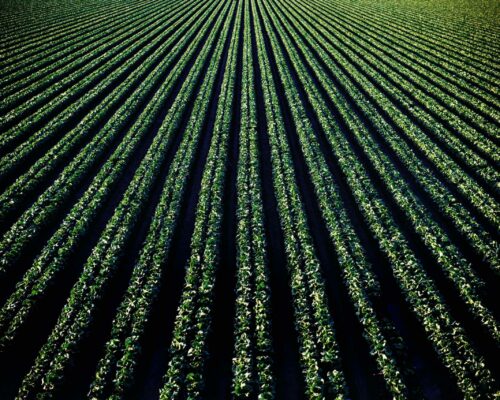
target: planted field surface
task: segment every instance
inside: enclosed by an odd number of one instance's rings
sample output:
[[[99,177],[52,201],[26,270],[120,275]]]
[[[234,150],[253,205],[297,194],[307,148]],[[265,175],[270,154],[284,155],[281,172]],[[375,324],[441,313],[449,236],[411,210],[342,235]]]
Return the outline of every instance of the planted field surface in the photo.
[[[375,0],[136,0],[53,0],[45,2],[2,0],[0,11],[0,399],[37,399],[199,399],[489,399],[500,395],[500,201],[500,8],[495,0]]]

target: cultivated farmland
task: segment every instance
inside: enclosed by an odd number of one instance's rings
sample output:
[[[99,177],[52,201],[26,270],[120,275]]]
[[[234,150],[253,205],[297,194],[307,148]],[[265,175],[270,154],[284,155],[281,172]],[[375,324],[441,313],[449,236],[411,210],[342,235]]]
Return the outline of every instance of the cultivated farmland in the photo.
[[[494,0],[46,0],[0,0],[0,399],[24,399],[493,399],[500,395],[500,25],[500,4]]]

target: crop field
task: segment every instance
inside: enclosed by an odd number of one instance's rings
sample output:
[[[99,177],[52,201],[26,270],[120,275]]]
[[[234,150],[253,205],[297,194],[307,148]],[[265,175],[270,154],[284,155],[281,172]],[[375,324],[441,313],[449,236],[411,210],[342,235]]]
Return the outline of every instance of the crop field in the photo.
[[[500,2],[489,0],[0,0],[0,399],[238,399],[416,399],[491,399],[500,397]]]

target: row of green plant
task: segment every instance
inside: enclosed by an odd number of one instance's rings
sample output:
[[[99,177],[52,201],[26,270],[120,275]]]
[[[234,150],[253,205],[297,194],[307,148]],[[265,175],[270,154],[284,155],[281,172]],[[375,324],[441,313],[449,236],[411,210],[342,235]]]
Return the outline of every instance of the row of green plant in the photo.
[[[98,107],[102,109],[102,102],[117,93],[116,86],[121,87],[125,82],[131,87],[130,75],[140,67],[147,65],[147,57],[161,53],[161,49],[170,50],[172,45],[178,37],[188,30],[185,21],[189,17],[185,15],[179,19],[175,14],[170,19],[163,21],[168,28],[163,25],[158,26],[145,37],[143,42],[139,41],[121,53],[116,54],[113,60],[116,64],[113,68],[103,65],[78,81],[58,95],[55,99],[45,98],[46,94],[50,95],[50,90],[40,93],[32,98],[26,103],[10,112],[6,117],[6,123],[10,117],[15,120],[17,116],[28,112],[28,117],[23,118],[13,126],[5,130],[0,142],[0,151],[11,151],[2,158],[0,165],[0,173],[6,173],[23,161],[28,160],[29,155],[42,143],[59,138],[63,132],[78,124],[83,116],[91,110]],[[9,148],[13,146],[17,146],[13,151]],[[34,109],[36,113],[29,113]]]
[[[129,286],[113,322],[111,335],[106,344],[105,353],[98,365],[97,371],[89,393],[89,398],[120,398],[133,380],[136,367],[141,350],[141,339],[163,280],[168,279],[169,267],[167,260],[181,205],[185,195],[190,173],[195,162],[196,150],[200,143],[204,132],[203,127],[209,111],[210,98],[213,93],[218,69],[227,37],[232,13],[228,15],[229,2],[220,13],[220,17],[203,52],[216,45],[205,77],[192,107],[192,112],[186,127],[182,141],[169,168],[160,199],[155,211],[148,233],[133,271]],[[190,93],[195,87],[192,83],[180,96],[178,106],[188,103]],[[217,37],[221,23],[224,22],[221,35]]]
[[[233,102],[238,62],[239,41],[241,32],[242,1],[238,1],[237,9],[222,80],[208,156],[205,162],[195,217],[194,231],[191,239],[190,256],[186,266],[186,276],[173,330],[169,353],[169,360],[163,386],[160,392],[160,399],[174,400],[183,398],[194,399],[202,397],[204,382],[204,369],[208,351],[207,338],[211,327],[216,274],[219,263],[221,227],[223,212],[224,186],[227,164],[228,144],[231,126]],[[234,1],[231,7],[237,7]]]
[[[402,85],[405,92],[412,92],[412,99],[393,83],[402,82],[402,79],[386,67],[382,68],[381,63],[370,59],[366,54],[356,49],[349,49],[342,43],[335,49],[343,58],[357,65],[360,70],[364,71],[366,77],[384,94],[384,98],[390,99],[396,108],[394,112],[407,116],[408,120],[407,124],[416,125],[431,138],[432,143],[438,143],[442,147],[448,149],[451,153],[476,174],[487,182],[493,191],[497,191],[498,173],[493,165],[489,165],[487,161],[475,152],[475,148],[497,161],[497,146],[487,139],[482,139],[478,136],[476,131],[454,119],[447,113],[433,105],[429,98],[416,93],[415,86],[409,83]],[[441,123],[426,112],[425,108],[432,109],[434,114],[446,122],[447,126]],[[462,137],[469,142],[469,146],[462,142],[458,137]],[[364,68],[363,58],[368,61],[368,65]],[[405,129],[405,125],[400,125],[401,129]]]
[[[190,55],[196,51],[190,40],[201,25],[194,24],[184,36],[181,31],[178,38],[174,33],[172,40],[179,40],[171,50],[153,69],[148,78],[143,75],[144,70],[149,71],[150,64],[144,63],[136,72],[138,78],[143,78],[138,87],[123,100],[120,91],[114,92],[109,102],[119,103],[119,108],[96,134],[61,173],[54,182],[14,224],[7,232],[0,243],[0,254],[1,258],[0,273],[11,266],[31,239],[36,236],[42,227],[50,221],[50,216],[54,216],[67,198],[76,191],[93,166],[99,165],[115,141],[120,138],[122,132],[134,119],[135,111],[144,106],[150,91],[165,78],[165,70],[180,56],[184,63],[176,65],[187,65]],[[28,172],[17,179],[0,197],[0,220],[2,220],[19,205],[33,190],[46,182],[46,174],[51,172],[68,158],[67,154],[92,131],[94,118],[98,119],[106,109],[98,107],[86,116],[74,131],[70,132],[51,150],[46,153]],[[188,21],[194,21],[200,16],[199,11],[189,15]],[[153,115],[147,115],[150,127],[155,123]],[[173,80],[168,82],[171,91],[177,81]],[[125,82],[123,88],[125,92],[130,83]],[[164,45],[167,49],[171,41],[167,40]],[[179,74],[183,71],[178,67],[175,73]]]
[[[380,178],[392,194],[394,199],[408,217],[417,232],[433,253],[438,263],[447,273],[467,303],[473,308],[476,315],[480,317],[496,339],[499,340],[497,323],[491,314],[482,303],[478,290],[481,286],[481,282],[474,273],[470,264],[463,259],[458,248],[450,242],[442,228],[429,216],[429,212],[407,185],[402,177],[386,155],[371,138],[367,129],[357,122],[356,133],[363,132],[359,137],[358,141],[364,150],[368,148],[365,153],[379,173]],[[331,88],[328,78],[317,64],[311,61],[311,66],[333,103],[338,96]],[[439,207],[446,208],[438,189],[443,187],[437,183],[434,188],[431,180],[432,174],[428,173],[423,179],[424,187],[435,197]],[[467,230],[467,218],[457,209],[457,213],[450,215]],[[494,255],[495,241],[492,237],[488,239],[489,253],[492,263],[496,263]],[[410,170],[416,170],[417,163],[413,164],[403,157],[402,162],[408,165]],[[375,120],[369,108],[363,104],[359,107],[365,111],[367,116]],[[343,80],[346,92],[355,94],[355,89],[350,90],[347,81]],[[329,65],[330,59],[327,54],[322,54],[322,60]],[[401,143],[398,147],[394,146],[397,153],[406,147]],[[296,43],[302,43],[301,39],[295,33],[294,38]],[[303,56],[312,60],[306,49]],[[356,122],[356,117],[351,113],[351,120]],[[391,130],[383,126],[383,131],[388,132]],[[321,104],[322,108],[326,109],[326,104]],[[308,87],[313,84],[309,80]],[[407,154],[412,154],[408,149]]]
[[[0,331],[3,335],[0,341],[5,346],[12,340],[36,307],[38,299],[46,294],[55,278],[67,265],[68,258],[91,227],[96,216],[110,198],[119,179],[134,156],[136,150],[154,124],[179,78],[183,70],[197,49],[202,44],[210,25],[208,21],[205,25],[200,24],[201,30],[191,42],[171,74],[163,83],[153,100],[145,108],[115,151],[102,166],[89,187],[63,220],[60,226],[42,250],[17,286],[14,292],[8,299],[0,312]],[[167,115],[165,121],[171,124],[167,135],[163,131],[165,147],[173,135],[190,99],[186,98],[184,104],[178,100],[174,102]],[[192,78],[189,83],[177,96],[194,96],[193,87],[200,75],[203,64],[202,60],[190,74]],[[193,20],[213,16],[218,9],[216,2],[208,3],[205,12],[194,13]],[[40,209],[41,218],[51,216],[50,212]],[[158,133],[153,142],[158,148]],[[209,47],[203,51],[208,52]],[[27,237],[27,243],[31,243]],[[92,158],[91,153],[88,158]]]
[[[188,102],[179,100],[178,104],[172,108],[162,124],[148,152],[136,171],[132,180],[101,235],[98,242],[84,266],[83,271],[73,288],[55,326],[46,342],[38,354],[33,366],[24,379],[18,393],[18,398],[30,398],[35,392],[38,398],[50,398],[63,378],[73,356],[77,350],[82,339],[91,326],[93,317],[99,306],[109,284],[115,274],[130,238],[134,233],[140,217],[145,210],[164,163],[169,145],[177,129],[181,116],[179,115],[183,108],[188,107]],[[187,81],[183,86],[187,92],[192,92],[196,81]],[[212,25],[214,19],[197,19],[198,24]]]
[[[232,394],[235,399],[258,398],[264,400],[274,398],[274,375],[272,370],[271,311],[269,276],[266,254],[266,240],[264,230],[264,216],[260,174],[261,162],[259,158],[255,85],[255,79],[253,68],[250,8],[250,2],[245,0],[244,13],[243,44],[240,129],[239,136],[239,158],[237,170],[237,229],[236,233],[237,255],[237,275],[235,313],[233,371]]]
[[[84,77],[105,64],[111,70],[120,64],[113,62],[114,56],[124,51],[129,46],[137,42],[156,26],[165,20],[165,15],[171,15],[162,6],[156,9],[147,9],[137,13],[135,17],[129,17],[123,26],[111,27],[104,37],[90,39],[82,49],[73,53],[69,56],[61,58],[59,54],[54,55],[54,60],[44,67],[39,67],[36,62],[9,76],[16,75],[13,83],[3,88],[4,101],[0,107],[0,113],[4,114],[0,120],[2,128],[22,118],[32,109],[35,103],[40,108],[44,103],[63,91],[67,90]],[[16,109],[16,116],[12,116],[12,109]],[[28,77],[21,78],[26,73]]]
[[[492,78],[496,76],[498,79],[498,69],[493,62],[484,59],[490,54],[487,50],[481,52],[481,48],[488,47],[487,40],[475,42],[469,51],[464,51],[464,44],[467,40],[467,35],[462,34],[458,37],[453,38],[460,43],[452,43],[444,37],[439,37],[437,30],[440,26],[433,24],[431,30],[426,31],[422,28],[422,24],[420,21],[417,29],[410,18],[406,21],[400,17],[396,19],[394,12],[388,13],[382,11],[376,12],[365,5],[362,10],[354,11],[362,20],[379,23],[381,27],[380,33],[388,31],[395,33],[401,37],[410,38],[415,48],[427,54],[440,61],[445,68],[449,67],[462,69],[462,76],[465,76],[472,81],[480,84],[491,83]],[[337,13],[343,11],[352,14],[353,7],[349,7],[346,3],[338,0],[328,5],[332,10],[337,8]],[[473,56],[474,52],[479,52],[478,56]],[[395,7],[391,7],[391,11],[395,11]]]
[[[469,199],[471,204],[495,226],[498,225],[498,205],[494,198],[489,194],[445,152],[433,142],[421,128],[415,124],[413,119],[398,110],[397,105],[387,97],[392,89],[388,89],[381,78],[368,69],[359,70],[356,64],[347,56],[339,51],[328,43],[321,41],[322,46],[334,61],[336,68],[347,71],[356,87],[357,95],[365,98],[364,103],[371,102],[377,111],[377,119],[381,121],[387,121],[402,137],[406,137],[430,161],[436,166],[450,185],[454,185],[465,198]],[[497,174],[492,168],[485,169],[493,182]]]
[[[301,100],[274,33],[271,22],[264,13],[265,25],[269,27],[268,34],[278,66],[280,77],[293,119],[296,130],[319,205],[333,244],[337,252],[336,257],[342,270],[342,275],[358,317],[364,329],[363,333],[370,347],[372,353],[391,394],[396,398],[403,398],[407,394],[407,390],[387,339],[384,335],[382,325],[377,316],[372,304],[371,296],[377,295],[379,286],[364,254],[359,240],[344,208],[339,189],[330,173],[311,124],[302,105]],[[263,3],[262,8],[269,13],[269,18],[275,17]]]
[[[344,398],[347,390],[334,331],[334,327],[328,306],[320,265],[315,252],[293,167],[292,156],[287,140],[283,117],[280,109],[277,91],[265,45],[263,27],[256,9],[256,5],[253,0],[251,4],[254,33],[256,37],[258,62],[262,89],[262,100],[265,105],[267,136],[270,145],[273,182],[281,226],[285,240],[285,253],[288,272],[288,278],[292,294],[296,330],[300,348],[300,358],[305,384],[306,395],[311,399],[330,398]]]
[[[421,29],[413,28],[424,40],[430,35],[439,49],[439,40],[444,42],[449,50],[465,60],[472,59],[481,64],[486,59],[490,65],[497,69],[494,62],[495,58],[491,51],[496,51],[495,44],[489,41],[498,36],[488,25],[482,14],[482,6],[489,4],[486,2],[477,7],[468,9],[474,11],[467,16],[474,18],[467,19],[462,15],[456,15],[455,10],[460,10],[461,6],[456,7],[453,1],[435,2],[430,7],[417,9],[413,7],[419,3],[407,3],[410,7],[401,8],[387,3],[380,11],[389,12],[393,15],[386,15],[395,23],[402,23],[407,28],[411,28],[410,21],[420,20]],[[448,5],[448,11],[450,10],[449,5],[452,5],[453,12],[447,13],[443,19],[443,9],[439,9],[438,5]]]
[[[416,74],[406,73],[407,69],[399,57],[387,62],[378,55],[382,52],[376,52],[371,42],[361,43],[352,34],[351,38],[345,34],[346,28],[339,24],[340,29],[336,28],[329,29],[332,45],[342,41],[342,49],[349,55],[355,54],[357,62],[361,63],[369,69],[373,69],[392,89],[391,94],[404,109],[406,113],[410,115],[422,124],[441,143],[463,159],[465,163],[476,167],[488,167],[487,163],[481,157],[482,153],[498,163],[498,146],[488,138],[498,129],[495,124],[483,120],[480,129],[490,135],[477,135],[477,126],[473,126],[466,122],[467,118],[474,123],[482,118],[454,99],[440,92],[434,81],[426,82]],[[452,90],[457,86],[448,84],[448,90]],[[454,93],[463,93],[459,89]],[[460,96],[470,98],[475,98],[470,96]],[[491,186],[496,190],[495,184]],[[410,60],[409,65],[413,64]]]
[[[404,237],[397,227],[390,211],[378,195],[360,161],[353,152],[340,128],[322,100],[318,90],[308,75],[301,72],[298,59],[294,57],[298,75],[316,114],[320,124],[361,211],[370,229],[391,262],[396,276],[403,292],[425,328],[444,362],[456,376],[462,391],[479,394],[487,388],[491,389],[492,380],[490,372],[484,368],[482,359],[475,351],[459,324],[450,316],[446,306],[433,282],[427,275],[416,255],[412,252]],[[453,254],[441,254],[442,248],[429,239],[432,230],[428,227],[425,232],[429,247],[437,252],[437,261],[451,277],[464,272],[453,264],[455,257],[446,263],[446,256],[453,258]],[[411,193],[395,192],[394,197],[407,213],[411,213],[409,200]],[[312,55],[307,53],[299,38],[294,36],[295,43],[302,48],[307,60],[311,60]],[[386,186],[390,190],[400,190],[401,182],[391,182]],[[351,131],[356,132],[359,127],[353,126],[357,119],[345,120]],[[472,296],[472,300],[464,295],[470,306],[474,308],[481,304]],[[292,31],[293,25],[300,26],[297,17],[291,18],[287,25]],[[469,286],[467,295],[473,296],[475,286]],[[394,169],[387,168],[381,175],[385,178],[392,177],[385,175]],[[345,102],[337,102],[339,110],[345,107]],[[422,221],[413,219],[412,223],[424,225]],[[294,52],[290,50],[289,54],[293,61]],[[329,62],[326,54],[322,61]],[[289,7],[281,13],[288,14]],[[440,240],[447,240],[441,236]],[[300,21],[304,21],[303,15]]]
[[[394,129],[384,123],[374,116],[372,120],[379,131],[397,157],[412,174],[421,185],[420,186],[430,195],[440,212],[448,218],[462,235],[467,238],[470,244],[477,252],[478,256],[484,259],[496,270],[498,269],[497,244],[495,240],[474,218],[469,212],[443,184],[435,175],[434,173],[423,164],[412,150]],[[317,18],[315,23],[319,26],[326,27],[326,23]]]
[[[35,26],[22,22],[22,26],[17,26],[13,35],[9,35],[7,31],[1,36],[2,44],[0,52],[4,57],[1,62],[2,67],[8,68],[15,64],[19,67],[24,65],[28,61],[34,61],[40,58],[37,54],[42,53],[46,56],[50,56],[54,52],[63,50],[65,41],[70,46],[76,41],[84,39],[93,34],[97,26],[102,23],[108,23],[111,18],[117,16],[113,13],[128,15],[127,9],[131,14],[138,9],[136,5],[124,5],[122,1],[119,0],[107,3],[108,7],[107,12],[97,7],[93,13],[87,14],[87,17],[83,16],[80,9],[75,12],[68,15],[69,18],[62,19],[58,19],[58,23],[47,24],[51,19],[46,17],[42,19],[36,17],[39,24]],[[0,73],[1,81],[8,75],[2,69]],[[20,20],[27,16],[23,13]],[[27,28],[24,33],[22,27],[25,26]],[[67,53],[61,53],[61,56],[69,54]],[[52,48],[52,52],[45,52]]]
[[[488,94],[464,81],[459,77],[446,72],[437,64],[431,62],[421,55],[407,42],[391,40],[390,35],[381,35],[376,27],[370,27],[369,22],[362,22],[346,13],[340,18],[326,8],[317,10],[308,5],[304,8],[312,15],[316,15],[321,25],[332,35],[339,35],[350,38],[367,53],[372,53],[379,59],[390,65],[397,66],[397,71],[403,74],[406,78],[420,87],[447,107],[455,112],[460,118],[484,131],[485,135],[489,137],[494,137],[494,125],[490,121],[495,112],[493,107],[488,103],[495,104],[497,98]],[[335,24],[328,24],[329,20],[335,21]]]

